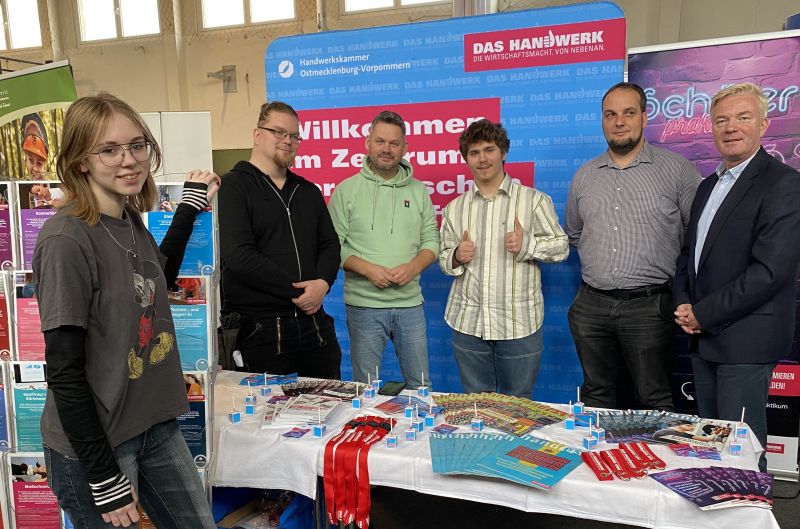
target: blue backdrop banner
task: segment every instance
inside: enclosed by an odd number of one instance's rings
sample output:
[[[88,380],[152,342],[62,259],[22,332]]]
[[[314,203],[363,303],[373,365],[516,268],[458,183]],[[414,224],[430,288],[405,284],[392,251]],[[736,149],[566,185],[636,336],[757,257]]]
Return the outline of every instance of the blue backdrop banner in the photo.
[[[570,6],[368,29],[295,36],[275,40],[266,51],[267,99],[287,101],[299,111],[303,139],[294,169],[317,184],[327,200],[339,182],[359,171],[365,151],[365,140],[372,118],[384,108],[398,112],[408,124],[408,158],[414,167],[415,176],[427,185],[438,214],[450,200],[472,187],[470,172],[458,151],[458,136],[471,122],[484,117],[504,124],[511,139],[507,172],[526,185],[534,185],[551,196],[562,221],[569,181],[578,167],[607,148],[601,129],[600,99],[608,87],[622,80],[625,51],[625,23],[621,9],[609,2]],[[563,264],[541,266],[545,302],[545,353],[533,397],[539,400],[567,402],[583,379],[565,317],[581,278],[576,255]],[[421,276],[427,318],[432,387],[438,391],[459,391],[461,386],[451,347],[451,331],[442,318],[451,281],[434,264]],[[342,369],[344,379],[351,375],[341,276],[324,304],[334,317],[344,354]],[[392,345],[388,346],[381,375],[384,380],[401,378]]]

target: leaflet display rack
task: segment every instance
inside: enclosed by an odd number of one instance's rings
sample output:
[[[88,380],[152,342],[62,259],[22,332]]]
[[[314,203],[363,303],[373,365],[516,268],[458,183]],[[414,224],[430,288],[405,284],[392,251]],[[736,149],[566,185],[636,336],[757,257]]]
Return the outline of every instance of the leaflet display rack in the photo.
[[[65,529],[73,526],[58,508],[47,487],[47,480],[36,480],[45,473],[39,428],[47,388],[44,349],[31,263],[38,235],[44,222],[56,213],[64,198],[58,180],[0,181],[0,452],[5,452],[0,463],[0,507],[2,527],[18,527],[33,523],[38,527]],[[217,260],[218,234],[215,209],[211,207],[197,216],[175,289],[168,291],[190,411],[179,418],[181,431],[190,447],[198,472],[209,494],[206,469],[213,458],[212,435],[213,384],[216,371],[216,332],[219,308]],[[192,169],[212,168],[210,112],[160,112],[142,115],[162,149],[162,165],[154,175],[160,198],[151,211],[143,214],[144,223],[158,244],[165,235],[181,197],[185,174]],[[45,503],[30,503],[31,498]],[[43,516],[33,521],[29,516]]]

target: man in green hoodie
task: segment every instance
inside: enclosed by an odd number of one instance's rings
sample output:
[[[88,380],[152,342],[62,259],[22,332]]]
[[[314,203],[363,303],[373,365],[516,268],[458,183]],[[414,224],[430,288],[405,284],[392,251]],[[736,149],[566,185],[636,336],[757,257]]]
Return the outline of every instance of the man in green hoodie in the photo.
[[[350,346],[350,353],[354,380],[367,382],[368,374],[380,368],[384,349],[389,338],[394,343],[403,377],[409,387],[421,386],[423,373],[429,373],[425,317],[419,279],[421,272],[434,261],[439,251],[439,239],[434,209],[425,185],[414,179],[411,165],[403,157],[408,149],[405,139],[406,126],[399,114],[384,110],[374,118],[366,142],[367,155],[360,172],[340,183],[335,189],[329,204],[329,210],[341,244],[341,262],[345,273],[344,290]]]

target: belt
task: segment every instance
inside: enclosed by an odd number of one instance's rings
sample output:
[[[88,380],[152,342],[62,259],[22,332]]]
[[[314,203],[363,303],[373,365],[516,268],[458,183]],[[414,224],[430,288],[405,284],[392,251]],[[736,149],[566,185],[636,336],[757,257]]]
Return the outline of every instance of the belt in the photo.
[[[596,288],[583,281],[583,286],[590,292],[610,297],[615,299],[628,300],[646,297],[671,292],[672,284],[671,280],[663,284],[643,287],[639,287],[632,289],[619,289],[605,290]]]

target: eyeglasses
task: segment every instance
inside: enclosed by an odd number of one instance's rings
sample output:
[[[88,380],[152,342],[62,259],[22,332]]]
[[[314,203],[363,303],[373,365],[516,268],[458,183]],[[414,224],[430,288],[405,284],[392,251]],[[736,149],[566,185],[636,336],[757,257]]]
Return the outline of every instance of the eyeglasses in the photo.
[[[257,126],[258,129],[269,131],[277,140],[282,141],[288,137],[292,143],[299,143],[302,141],[302,137],[297,133],[291,133],[281,130],[261,126]]]
[[[149,161],[152,153],[152,146],[149,142],[143,141],[139,141],[127,144],[111,145],[106,145],[102,147],[96,152],[88,153],[94,154],[99,156],[101,162],[108,167],[114,167],[123,164],[125,150],[129,151],[135,160],[139,162]]]

